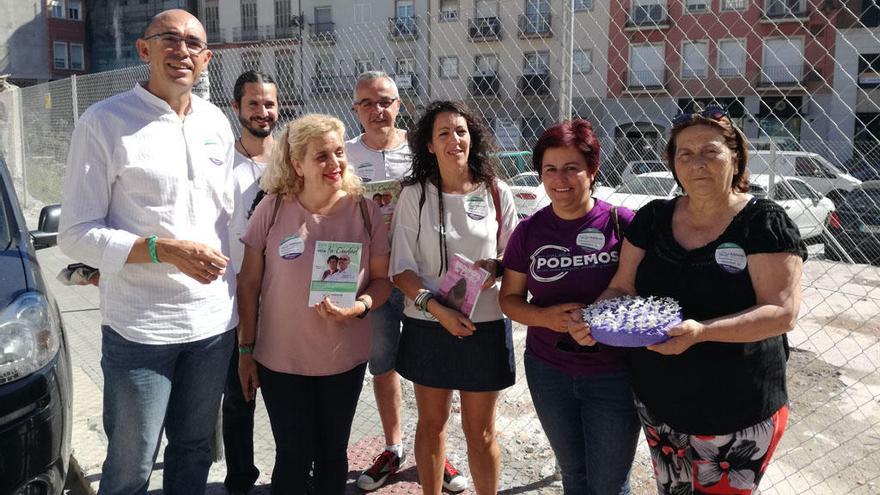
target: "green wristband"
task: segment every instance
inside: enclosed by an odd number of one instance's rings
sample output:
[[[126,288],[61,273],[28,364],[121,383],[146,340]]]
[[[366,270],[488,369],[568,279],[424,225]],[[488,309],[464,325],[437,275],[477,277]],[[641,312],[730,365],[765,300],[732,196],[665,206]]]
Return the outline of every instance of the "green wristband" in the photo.
[[[157,235],[153,235],[147,238],[150,256],[152,263],[161,263],[157,255],[156,245]]]
[[[253,351],[253,346],[241,345],[238,348],[239,355],[240,354],[251,354]]]

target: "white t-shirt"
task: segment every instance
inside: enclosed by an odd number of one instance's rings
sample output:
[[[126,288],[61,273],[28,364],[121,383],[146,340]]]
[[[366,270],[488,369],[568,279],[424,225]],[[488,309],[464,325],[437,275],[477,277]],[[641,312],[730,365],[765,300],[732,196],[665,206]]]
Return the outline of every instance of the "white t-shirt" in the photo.
[[[498,230],[494,204],[491,193],[484,184],[469,194],[443,194],[444,222],[446,233],[446,251],[450,259],[457,253],[473,261],[500,257],[518,221],[512,193],[505,183],[497,181],[501,211],[500,241],[495,241]],[[419,200],[421,193],[421,185],[406,186],[401,192],[393,222],[392,250],[389,273],[392,277],[408,270],[415,272],[428,290],[437,293],[442,276],[438,276],[441,264],[438,190],[434,185],[428,184],[426,192],[426,200],[420,211]],[[471,321],[478,322],[494,321],[503,318],[498,299],[500,282],[481,292]],[[412,300],[406,299],[404,314],[412,318],[425,319],[424,315],[414,305]]]
[[[265,170],[266,164],[254,161],[240,153],[236,150],[234,154],[234,167],[233,171],[234,181],[234,208],[230,223],[230,257],[236,274],[240,273],[244,254],[244,245],[240,239],[246,233],[248,219],[247,215],[259,190],[259,180]]]
[[[348,164],[364,182],[378,181],[391,179],[400,180],[409,170],[411,166],[412,155],[405,139],[398,147],[388,150],[376,150],[367,146],[363,141],[363,134],[362,134],[346,142],[346,152]]]

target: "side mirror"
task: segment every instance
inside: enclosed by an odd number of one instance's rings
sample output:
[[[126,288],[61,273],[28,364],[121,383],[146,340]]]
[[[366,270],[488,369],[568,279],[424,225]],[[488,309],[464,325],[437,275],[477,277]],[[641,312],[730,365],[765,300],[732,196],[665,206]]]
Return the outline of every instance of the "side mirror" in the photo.
[[[56,204],[46,206],[41,209],[38,224],[38,229],[30,232],[35,249],[43,249],[57,245],[57,237],[60,219],[61,209],[61,205]]]

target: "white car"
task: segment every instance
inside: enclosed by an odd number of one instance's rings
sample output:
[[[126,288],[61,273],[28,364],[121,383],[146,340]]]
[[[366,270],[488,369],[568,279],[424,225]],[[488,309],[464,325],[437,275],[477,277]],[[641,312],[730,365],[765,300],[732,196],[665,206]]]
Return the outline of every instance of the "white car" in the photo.
[[[682,194],[671,172],[651,172],[643,174],[629,176],[628,180],[606,197],[599,197],[614,205],[625,207],[633,211],[637,210],[654,199],[667,199]]]
[[[782,206],[798,228],[801,236],[805,241],[822,237],[829,216],[835,211],[835,206],[831,199],[821,194],[803,180],[795,177],[775,176],[775,187],[769,187],[769,175],[764,174],[750,175],[750,193],[756,196],[768,197]]]
[[[519,218],[524,218],[533,214],[537,211],[546,206],[551,202],[541,181],[537,173],[533,172],[523,172],[511,178],[507,181],[510,187],[514,197],[514,201]],[[614,191],[614,188],[599,185],[594,188],[593,196],[600,199],[604,199]]]

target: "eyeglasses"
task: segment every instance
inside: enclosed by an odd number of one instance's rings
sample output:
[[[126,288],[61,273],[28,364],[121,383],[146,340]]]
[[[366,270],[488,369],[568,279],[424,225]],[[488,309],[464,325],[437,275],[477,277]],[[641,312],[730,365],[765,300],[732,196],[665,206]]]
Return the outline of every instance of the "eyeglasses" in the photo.
[[[689,123],[694,119],[692,118],[699,116],[707,119],[718,120],[725,117],[729,117],[726,110],[722,107],[717,105],[710,105],[700,112],[695,112],[681,113],[672,118],[671,124],[672,122],[673,127]]]
[[[145,37],[144,40],[158,39],[167,48],[173,48],[179,46],[180,42],[184,42],[188,52],[193,55],[197,55],[203,52],[207,47],[207,43],[197,38],[191,37],[184,37],[171,32],[164,32]]]
[[[361,109],[368,110],[377,105],[381,109],[387,109],[396,102],[399,98],[393,98],[381,99],[377,101],[370,100],[365,98],[361,100],[354,102],[354,105],[361,108]]]

